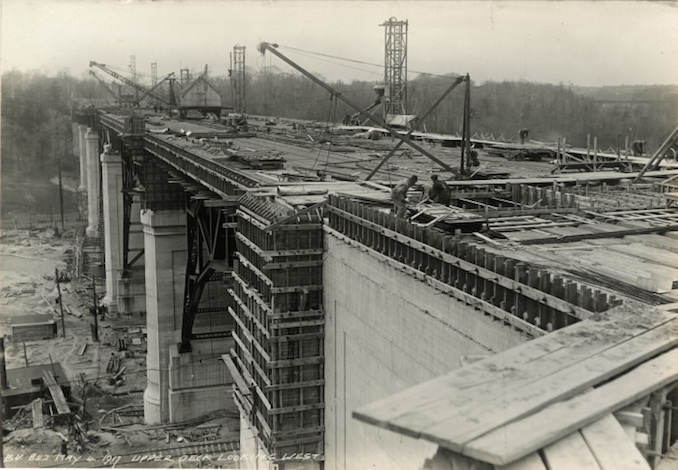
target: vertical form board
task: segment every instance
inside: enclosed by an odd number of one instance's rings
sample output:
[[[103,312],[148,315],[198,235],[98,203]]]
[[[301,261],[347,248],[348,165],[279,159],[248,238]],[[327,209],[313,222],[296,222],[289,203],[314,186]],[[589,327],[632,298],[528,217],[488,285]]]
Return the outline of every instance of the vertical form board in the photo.
[[[230,292],[237,305],[230,311],[235,322],[234,333],[234,365],[252,391],[250,395],[241,394],[251,408],[248,419],[257,430],[269,453],[277,456],[307,453],[323,455],[324,412],[324,313],[322,307],[322,259],[323,241],[321,220],[316,216],[310,228],[295,227],[294,221],[279,226],[270,232],[265,229],[280,216],[286,216],[281,208],[261,198],[242,198],[237,220],[237,261],[234,266],[234,286]]]

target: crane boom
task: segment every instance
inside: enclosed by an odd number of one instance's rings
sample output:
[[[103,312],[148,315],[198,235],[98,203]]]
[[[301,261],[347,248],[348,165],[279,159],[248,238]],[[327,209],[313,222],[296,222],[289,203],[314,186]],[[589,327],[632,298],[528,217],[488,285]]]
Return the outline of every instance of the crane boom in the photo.
[[[395,129],[382,120],[364,111],[356,104],[355,104],[336,90],[288,58],[277,50],[277,44],[273,44],[262,42],[257,49],[262,53],[268,51],[282,60],[295,69],[303,74],[315,83],[329,92],[338,99],[342,101],[357,111],[360,115],[386,130],[395,138],[410,146],[433,161],[437,163],[447,171],[453,172],[452,168],[446,163],[437,158],[429,152],[410,140],[408,136],[403,136]]]
[[[113,96],[116,100],[120,101],[120,96],[111,89],[107,83],[92,70],[89,70],[89,74],[93,76],[106,91]]]
[[[174,72],[171,72],[160,80],[158,81],[156,85],[149,89],[145,91],[141,97],[140,96],[139,101],[143,100],[146,96],[151,96],[155,97],[152,93],[166,80],[170,79],[174,74]]]
[[[148,95],[166,104],[169,104],[166,99],[154,93],[142,86],[129,79],[110,69],[104,64],[98,63],[94,61],[90,61],[90,68],[95,66],[117,79],[139,91],[146,93],[144,96]]]

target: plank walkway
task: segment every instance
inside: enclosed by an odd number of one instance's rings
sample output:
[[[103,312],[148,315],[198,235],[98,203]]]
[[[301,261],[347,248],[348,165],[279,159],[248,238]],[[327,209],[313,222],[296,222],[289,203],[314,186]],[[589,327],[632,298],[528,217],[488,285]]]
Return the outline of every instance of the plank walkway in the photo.
[[[563,446],[569,445],[565,438],[678,378],[678,315],[672,311],[629,302],[606,313],[604,319],[583,321],[381,400],[354,411],[353,416],[357,419],[416,438],[421,438],[468,457],[498,465],[507,465],[558,442]],[[617,378],[608,384],[600,385],[613,377]],[[608,466],[604,468],[645,468]],[[583,437],[572,437],[573,442]]]
[[[54,401],[56,409],[58,414],[67,414],[71,412],[71,411],[67,404],[66,399],[60,386],[57,382],[52,372],[48,370],[43,370],[43,380],[46,386],[47,386]]]

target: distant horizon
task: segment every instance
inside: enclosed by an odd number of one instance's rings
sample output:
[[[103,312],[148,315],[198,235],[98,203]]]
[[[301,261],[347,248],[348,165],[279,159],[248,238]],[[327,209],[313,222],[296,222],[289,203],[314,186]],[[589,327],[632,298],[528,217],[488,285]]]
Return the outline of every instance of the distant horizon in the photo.
[[[499,83],[503,82],[516,83],[526,83],[538,85],[564,86],[571,88],[609,88],[632,87],[652,88],[657,87],[678,88],[678,83],[673,84],[652,83],[648,84],[638,83],[604,84],[606,85],[581,85],[570,83],[554,83],[535,81],[531,81],[523,79],[489,79],[481,81],[474,80],[472,75],[471,79],[475,86],[481,86],[487,83]],[[17,68],[13,68],[10,70],[2,70],[2,75],[14,72],[18,72],[26,74],[39,74],[50,78],[54,78],[63,73],[72,78],[82,80],[91,78],[86,70],[79,76],[68,70],[53,71],[49,71],[38,69],[24,70]],[[95,69],[99,75],[101,77],[108,81],[113,81],[117,80],[99,69]],[[333,80],[327,79],[327,83],[335,83],[341,81],[345,83],[350,83],[352,82],[340,79]],[[428,75],[424,71],[408,79],[409,81],[416,80],[419,75]],[[364,81],[370,83],[376,83],[380,81],[376,79],[372,81],[368,80],[355,79],[354,81]],[[222,79],[226,79],[230,77],[226,74],[220,74],[215,77]],[[282,71],[281,69],[280,73],[293,73],[302,76],[299,72],[293,71]],[[428,74],[440,77],[445,76],[440,74]],[[128,78],[132,78],[127,74],[121,73]],[[213,74],[208,78],[215,78]],[[308,70],[315,74],[314,70]],[[347,0],[350,1],[360,1],[358,0]]]
[[[215,76],[226,76],[233,45],[244,45],[247,49],[246,65],[255,70],[272,64],[286,73],[293,70],[270,54],[260,55],[255,47],[262,41],[281,44],[281,51],[305,68],[331,81],[380,81],[384,59],[384,28],[379,26],[390,17],[408,21],[408,70],[440,75],[449,73],[468,74],[477,82],[523,82],[581,87],[626,86],[678,86],[678,68],[672,48],[678,43],[678,4],[673,2],[597,1],[406,1],[208,0],[119,1],[114,3],[101,0],[3,0],[2,5],[1,71],[39,72],[52,77],[63,71],[79,79],[86,75],[90,59],[114,66],[122,73],[128,72],[132,54],[136,59],[137,73],[150,77],[150,62],[157,62],[159,78],[182,67],[201,71],[206,63]],[[358,63],[339,62],[338,57],[350,58]]]

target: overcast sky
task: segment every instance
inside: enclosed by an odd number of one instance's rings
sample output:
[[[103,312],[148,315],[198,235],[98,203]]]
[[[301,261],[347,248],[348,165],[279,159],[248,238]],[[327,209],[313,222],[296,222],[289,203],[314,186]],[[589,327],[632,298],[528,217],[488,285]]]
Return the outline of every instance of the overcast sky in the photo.
[[[2,69],[41,70],[51,74],[63,70],[79,77],[86,72],[90,59],[129,71],[130,55],[135,55],[138,72],[150,76],[150,62],[157,62],[159,76],[186,67],[198,72],[208,63],[211,73],[226,74],[233,45],[247,46],[247,66],[255,68],[273,64],[286,71],[291,69],[275,57],[262,57],[255,48],[260,41],[376,64],[384,63],[384,28],[378,26],[390,17],[409,21],[408,65],[411,72],[448,73],[469,73],[474,80],[521,80],[589,86],[632,84],[678,84],[678,2],[548,1],[340,1],[155,0],[2,0]],[[281,51],[305,67],[331,79],[376,81],[384,73],[380,67],[311,56],[285,47]]]

